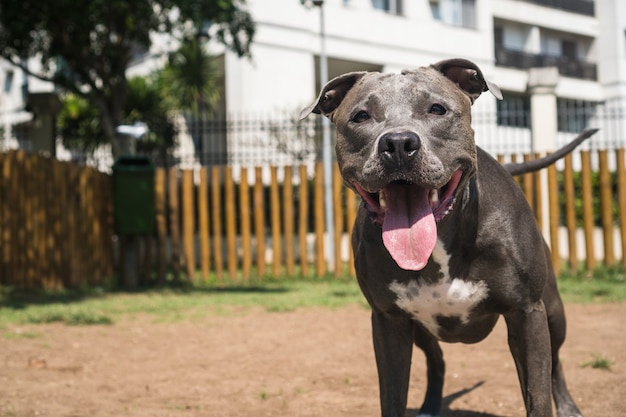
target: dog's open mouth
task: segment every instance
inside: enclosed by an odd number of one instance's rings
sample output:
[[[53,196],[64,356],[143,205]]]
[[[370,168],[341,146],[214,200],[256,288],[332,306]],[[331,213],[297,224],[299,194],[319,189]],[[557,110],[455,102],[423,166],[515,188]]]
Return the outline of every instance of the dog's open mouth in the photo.
[[[383,242],[392,257],[401,268],[409,270],[420,270],[425,267],[437,241],[437,228],[436,223],[440,220],[452,209],[455,199],[455,193],[463,172],[459,170],[454,173],[448,183],[439,189],[429,189],[405,182],[392,182],[376,193],[366,192],[359,183],[354,184],[356,189],[363,199],[364,204],[374,222],[382,225],[383,231]]]

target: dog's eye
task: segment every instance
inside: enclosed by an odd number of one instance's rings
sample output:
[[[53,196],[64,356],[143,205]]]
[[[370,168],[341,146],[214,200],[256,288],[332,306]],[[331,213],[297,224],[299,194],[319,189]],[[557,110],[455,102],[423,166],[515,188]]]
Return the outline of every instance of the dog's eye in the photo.
[[[355,123],[361,123],[370,119],[370,114],[365,111],[359,111],[352,117],[351,121]]]
[[[447,111],[442,105],[438,104],[433,104],[429,110],[429,114],[430,113],[438,115],[444,115]]]

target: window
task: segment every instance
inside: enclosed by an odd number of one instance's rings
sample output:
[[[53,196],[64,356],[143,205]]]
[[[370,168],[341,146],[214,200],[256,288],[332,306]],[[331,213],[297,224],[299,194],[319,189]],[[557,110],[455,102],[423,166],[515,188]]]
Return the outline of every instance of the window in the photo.
[[[561,43],[562,56],[572,61],[578,61],[577,46],[575,42],[567,40],[563,40]]]
[[[440,7],[440,0],[430,0],[429,4],[431,12],[433,19],[441,21],[442,20],[441,16]]]
[[[455,26],[470,28],[476,28],[476,15],[475,0],[430,0],[429,3],[433,19],[441,21],[443,23]]]
[[[494,45],[496,49],[501,48],[504,46],[504,29],[500,26],[495,26],[494,29]]]
[[[544,55],[554,57],[562,57],[562,42],[559,38],[551,36],[543,36],[540,41],[541,45],[541,55]]]
[[[373,8],[386,11],[392,14],[402,15],[402,0],[371,0]]]
[[[530,128],[530,97],[526,95],[511,93],[504,93],[505,100],[497,100],[497,125],[501,126],[527,128]]]
[[[10,70],[6,72],[6,74],[4,82],[4,92],[8,94],[11,92],[13,84],[14,72]]]
[[[557,126],[559,132],[579,133],[587,127],[590,119],[593,115],[596,107],[596,103],[580,100],[557,98],[557,106],[558,122]]]

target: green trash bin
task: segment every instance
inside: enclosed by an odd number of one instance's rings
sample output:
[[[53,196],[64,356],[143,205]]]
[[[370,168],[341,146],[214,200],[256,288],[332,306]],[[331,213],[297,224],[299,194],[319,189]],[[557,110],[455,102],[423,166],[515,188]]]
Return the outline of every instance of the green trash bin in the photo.
[[[151,234],[154,230],[155,217],[154,174],[155,168],[153,163],[147,158],[139,156],[123,156],[116,161],[112,168],[113,199],[115,230],[118,235],[132,235]]]

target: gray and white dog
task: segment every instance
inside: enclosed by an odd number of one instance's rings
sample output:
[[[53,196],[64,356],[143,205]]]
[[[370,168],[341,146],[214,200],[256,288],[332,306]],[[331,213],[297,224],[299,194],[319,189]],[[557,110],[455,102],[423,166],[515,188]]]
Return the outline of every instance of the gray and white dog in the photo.
[[[528,417],[552,417],[552,396],[555,402],[558,417],[582,416],[567,389],[558,353],[565,337],[565,318],[547,246],[524,196],[511,175],[541,168],[564,155],[594,131],[586,132],[573,143],[542,160],[529,164],[503,166],[475,145],[471,119],[471,105],[484,90],[502,99],[499,88],[485,79],[480,69],[472,61],[453,59],[398,74],[354,72],[339,76],[324,86],[317,100],[301,112],[301,119],[313,112],[327,116],[334,124],[337,132],[336,155],[344,183],[361,196],[363,201],[354,226],[352,240],[358,282],[372,310],[373,339],[379,378],[382,417],[405,416],[413,342],[425,352],[427,364],[427,389],[419,416],[440,416],[445,365],[438,341],[472,343],[479,342],[491,332],[500,315],[504,316],[508,330],[508,343],[516,365]]]

